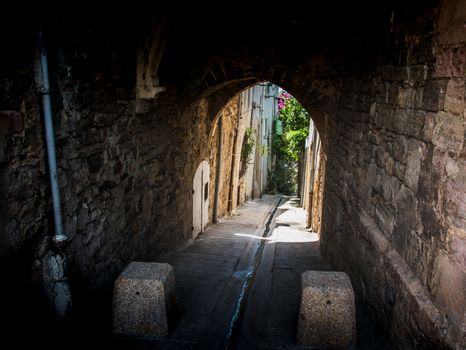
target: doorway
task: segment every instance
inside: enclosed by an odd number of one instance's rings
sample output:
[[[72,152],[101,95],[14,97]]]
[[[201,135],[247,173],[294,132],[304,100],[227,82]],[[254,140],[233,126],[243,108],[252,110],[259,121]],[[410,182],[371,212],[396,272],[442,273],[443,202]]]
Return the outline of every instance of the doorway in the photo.
[[[209,187],[210,167],[208,162],[204,160],[199,165],[196,171],[193,182],[193,239],[195,239],[199,234],[203,232],[208,222],[209,198]]]

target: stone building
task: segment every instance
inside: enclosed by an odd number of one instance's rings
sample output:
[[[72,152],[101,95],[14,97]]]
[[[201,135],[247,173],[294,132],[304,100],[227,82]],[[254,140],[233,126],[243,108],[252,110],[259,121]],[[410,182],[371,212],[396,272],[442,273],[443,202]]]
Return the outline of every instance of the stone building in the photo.
[[[266,192],[267,188],[267,179],[268,173],[271,169],[271,144],[273,120],[276,114],[276,97],[278,94],[278,86],[271,84],[259,84],[243,92],[242,95],[245,101],[250,101],[242,111],[242,118],[249,121],[249,128],[252,129],[252,136],[253,145],[251,154],[244,177],[244,189],[240,192],[239,197],[245,200],[257,198],[261,198],[262,194]]]
[[[309,134],[306,140],[304,156],[304,169],[302,181],[303,183],[302,190],[300,194],[301,204],[307,212],[306,225],[315,232],[320,232],[320,228],[322,213],[322,196],[324,185],[323,183],[324,177],[323,173],[325,168],[325,163],[324,154],[321,150],[321,144],[320,137],[313,121],[310,118],[309,125]]]
[[[397,348],[462,349],[466,347],[466,150],[465,134],[466,6],[463,0],[394,1],[383,0],[371,3],[345,1],[313,2],[305,5],[289,4],[280,10],[252,5],[223,11],[198,5],[177,9],[159,4],[127,4],[99,10],[72,4],[49,7],[4,5],[0,27],[2,50],[0,74],[0,271],[3,280],[0,299],[5,335],[17,340],[24,337],[53,339],[60,335],[49,326],[58,314],[75,321],[73,331],[90,336],[105,327],[113,281],[131,260],[157,260],[164,252],[180,247],[193,237],[193,180],[201,163],[217,153],[210,141],[220,110],[242,90],[267,80],[293,94],[312,116],[321,139],[322,178],[321,249],[334,268],[348,272],[358,298]],[[43,112],[43,106],[51,106],[58,176],[49,171]],[[50,179],[58,181],[61,222],[54,221]],[[45,76],[37,51],[48,60],[48,85],[35,82],[34,76]],[[261,20],[281,27],[274,35],[257,24]],[[61,223],[68,242],[63,246],[55,227]],[[39,45],[38,32],[42,31],[45,44]]]
[[[278,87],[270,83],[261,83],[246,89],[232,98],[220,112],[210,140],[210,201],[211,205],[210,216],[214,222],[214,217],[220,217],[230,214],[239,205],[249,199],[260,198],[267,189],[267,177],[271,167],[271,152],[272,122],[276,112],[276,97],[278,93]],[[218,175],[217,164],[221,164],[221,169]],[[249,147],[248,156],[243,156],[245,151]],[[218,198],[216,203],[215,196],[218,190]],[[217,147],[221,141],[223,147]],[[219,130],[223,131],[220,139]],[[218,182],[219,189],[215,188]],[[213,208],[217,205],[217,209]]]

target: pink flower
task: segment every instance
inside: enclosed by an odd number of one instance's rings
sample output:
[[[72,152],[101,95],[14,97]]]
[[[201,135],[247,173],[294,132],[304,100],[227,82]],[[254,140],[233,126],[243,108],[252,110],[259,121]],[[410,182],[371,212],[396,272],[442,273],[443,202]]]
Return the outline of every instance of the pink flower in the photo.
[[[293,97],[289,94],[290,93],[284,92],[279,95],[278,94],[278,99],[277,103],[278,107],[278,111],[282,110],[285,106],[287,101],[288,100]]]

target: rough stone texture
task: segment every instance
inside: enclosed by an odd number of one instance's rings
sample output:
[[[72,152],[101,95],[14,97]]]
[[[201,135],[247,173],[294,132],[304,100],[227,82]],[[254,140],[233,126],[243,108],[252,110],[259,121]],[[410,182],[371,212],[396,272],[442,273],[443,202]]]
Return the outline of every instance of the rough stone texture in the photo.
[[[303,179],[304,181],[301,203],[302,207],[306,210],[306,226],[314,232],[321,233],[322,211],[322,202],[324,186],[325,160],[326,161],[324,152],[321,151],[321,141],[317,138],[313,141],[314,137],[309,140],[309,145],[306,149],[304,163],[305,170]],[[311,146],[313,142],[317,145],[311,148]],[[312,153],[316,151],[316,155]],[[311,126],[313,125],[311,121]]]
[[[43,272],[44,288],[56,313],[60,317],[64,317],[70,310],[72,306],[72,300],[68,282],[67,283],[66,268],[66,262],[64,258],[58,254],[56,255],[51,255],[46,257],[46,261],[42,263],[47,267]]]
[[[321,233],[322,211],[322,207],[323,203],[322,201],[323,197],[325,172],[325,160],[324,155],[322,152],[320,155],[319,166],[317,176],[315,180],[315,194],[313,197],[312,214],[312,220],[310,228],[311,228],[313,232]]]
[[[169,320],[175,311],[176,307],[175,282],[173,268],[169,264],[163,263],[132,262],[122,273],[115,282],[114,288],[113,311],[113,332],[117,334],[136,336],[156,336],[163,337],[169,335]]]
[[[324,271],[306,271],[301,276],[301,286],[302,292],[298,323],[298,327],[297,340],[298,344],[313,346],[322,346],[345,347],[356,343],[356,326],[355,303],[353,289],[348,275],[344,272]]]
[[[93,12],[91,18],[85,9],[61,10],[46,19],[59,176],[65,232],[71,240],[66,249],[70,287],[77,318],[94,322],[76,322],[74,331],[83,333],[103,326],[102,317],[107,311],[97,296],[107,300],[114,279],[131,260],[149,260],[190,240],[192,227],[192,181],[198,163],[209,158],[209,137],[217,113],[234,95],[254,83],[267,80],[279,85],[297,97],[314,119],[322,139],[326,162],[323,199],[322,248],[328,258],[351,276],[357,295],[400,348],[465,348],[465,301],[466,188],[464,90],[465,55],[464,4],[458,0],[444,0],[439,3],[429,1],[414,5],[383,1],[364,5],[345,2],[341,7],[330,3],[313,4],[313,11],[295,7],[282,12],[263,9],[215,16],[201,10],[171,13],[171,29],[157,75],[165,91],[146,103],[145,113],[136,113],[137,57],[156,10],[125,6],[124,11]],[[13,11],[0,24],[5,51],[0,68],[0,254],[2,273],[13,281],[1,291],[2,311],[11,316],[10,329],[42,333],[46,311],[41,295],[42,272],[53,225],[39,101],[32,84],[32,61],[37,24],[36,11]],[[266,36],[262,26],[236,25],[240,14],[245,23],[257,23],[258,11],[271,21],[279,18],[283,31]],[[17,312],[11,305],[21,305],[24,312]]]
[[[431,348],[461,348],[466,346],[466,274],[464,259],[466,223],[464,212],[466,193],[464,162],[466,122],[464,111],[464,76],[458,77],[464,70],[464,47],[466,40],[463,27],[462,34],[454,39],[449,35],[466,17],[459,1],[444,1],[438,19],[429,11],[415,17],[413,13],[397,17],[396,11],[390,29],[386,56],[370,69],[360,70],[343,88],[341,105],[327,141],[327,160],[323,246],[325,252],[337,266],[350,274],[359,297],[367,302],[398,347]],[[438,33],[433,23],[438,23]]]
[[[232,206],[236,207],[247,200],[246,193],[246,180],[247,170],[243,174],[241,171],[242,166],[241,153],[245,139],[246,129],[251,125],[252,111],[252,107],[249,100],[249,93],[242,93],[240,99],[240,112],[239,110],[240,118],[238,128],[238,135],[235,146],[236,155],[234,167],[233,190]]]
[[[230,189],[230,182],[232,174],[233,160],[233,155],[236,151],[233,144],[235,140],[236,129],[237,125],[238,101],[238,96],[235,96],[222,110],[218,118],[222,118],[223,141],[222,152],[222,166],[220,178],[219,198],[218,207],[218,218],[230,214],[228,210],[228,204]],[[211,166],[210,170],[211,174],[211,179],[215,179],[217,165],[218,143],[218,120],[213,128],[215,128],[210,140],[210,148],[209,163]],[[210,192],[210,202],[212,207],[214,202],[215,186],[215,181],[211,181]],[[212,214],[212,210],[209,210],[209,216]],[[231,206],[231,209],[235,209],[236,205],[235,207]],[[232,195],[236,192],[233,189]],[[212,222],[212,215],[210,221]]]

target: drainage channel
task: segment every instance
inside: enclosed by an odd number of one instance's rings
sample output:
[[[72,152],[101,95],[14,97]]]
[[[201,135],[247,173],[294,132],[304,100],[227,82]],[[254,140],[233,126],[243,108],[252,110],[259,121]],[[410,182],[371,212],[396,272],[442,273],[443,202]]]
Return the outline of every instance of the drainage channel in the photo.
[[[251,288],[254,282],[261,260],[266,240],[262,239],[259,247],[255,253],[253,261],[244,281],[241,291],[237,301],[235,311],[230,321],[229,328],[223,347],[224,350],[228,350],[233,349],[236,342],[236,340],[241,323],[245,308],[247,304],[247,299]],[[280,198],[272,212],[265,226],[265,229],[262,238],[266,238],[270,230],[270,225],[281,202],[283,198]]]

